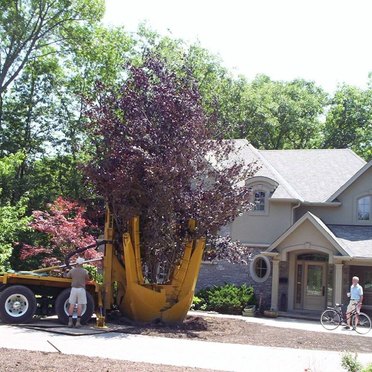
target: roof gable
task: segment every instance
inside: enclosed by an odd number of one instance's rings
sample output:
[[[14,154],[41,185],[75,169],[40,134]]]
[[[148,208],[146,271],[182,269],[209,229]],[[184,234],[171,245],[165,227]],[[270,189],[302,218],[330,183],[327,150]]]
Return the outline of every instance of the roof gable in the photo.
[[[282,242],[299,228],[305,221],[309,221],[326,239],[342,256],[350,256],[349,250],[342,244],[340,242],[330,229],[324,223],[322,220],[310,212],[307,212],[278,238],[278,239],[273,242],[267,250],[267,252],[271,252],[279,246]]]
[[[262,156],[290,187],[293,195],[298,194],[299,200],[307,202],[319,203],[326,202],[329,198],[334,193],[365,165],[365,161],[348,149],[328,149],[324,150],[261,150],[259,151]]]
[[[302,198],[290,184],[286,180],[270,163],[263,155],[262,157],[261,151],[257,150],[251,145],[249,145],[250,150],[254,153],[262,167],[257,173],[257,175],[267,174],[271,176],[270,178],[278,182],[279,185],[272,196],[273,199],[277,199],[284,198],[302,200]]]
[[[362,176],[367,170],[371,168],[372,164],[372,160],[371,160],[360,169],[350,178],[338,189],[327,199],[328,203],[333,201],[343,192],[348,188]]]
[[[273,199],[277,198],[290,199],[299,199],[300,197],[279,173],[263,158],[258,150],[251,145],[250,145],[248,141],[243,139],[239,139],[237,140],[233,140],[234,142],[235,151],[230,155],[231,157],[229,161],[243,162],[248,165],[253,162],[257,162],[259,168],[252,179],[256,178],[266,178],[275,182],[278,184],[272,196]]]

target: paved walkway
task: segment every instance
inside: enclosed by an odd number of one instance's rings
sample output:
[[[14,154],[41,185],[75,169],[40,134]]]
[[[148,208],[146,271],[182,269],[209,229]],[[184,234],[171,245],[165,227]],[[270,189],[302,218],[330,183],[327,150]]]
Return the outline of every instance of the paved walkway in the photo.
[[[341,353],[335,352],[312,350],[304,350],[211,342],[137,335],[131,335],[119,333],[109,333],[81,336],[72,336],[56,334],[5,325],[0,325],[0,347],[51,352],[61,352],[65,354],[83,355],[150,363],[205,368],[223,371],[270,371],[303,372],[307,367],[313,372],[336,372],[343,371],[340,364],[341,358]],[[290,319],[277,319],[243,318],[247,321],[260,322],[273,326],[281,326],[299,328],[299,324],[305,329],[321,331],[314,322],[300,321],[294,321]],[[372,354],[359,354],[359,360],[365,364],[372,361]]]

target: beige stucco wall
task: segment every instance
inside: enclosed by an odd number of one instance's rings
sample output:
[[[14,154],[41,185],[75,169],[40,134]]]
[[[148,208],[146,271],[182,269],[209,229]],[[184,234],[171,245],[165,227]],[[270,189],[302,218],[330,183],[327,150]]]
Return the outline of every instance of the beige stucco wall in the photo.
[[[359,197],[365,194],[372,194],[372,168],[370,168],[361,176],[340,195],[338,199],[342,204],[341,206],[336,208],[326,207],[305,207],[303,206],[295,210],[295,219],[297,220],[304,214],[309,211],[319,217],[327,224],[348,224],[346,225],[358,224],[361,222],[356,220],[356,205],[358,197]]]
[[[248,213],[246,213],[238,217],[231,225],[230,230],[231,236],[233,240],[238,240],[245,243],[270,244],[291,226],[291,204],[287,203],[269,202],[269,212],[265,215],[255,215]]]
[[[316,252],[320,251],[319,248],[323,248],[336,255],[339,254],[333,246],[324,236],[320,231],[316,229],[312,223],[308,220],[306,220],[293,232],[278,245],[277,249],[280,253],[283,249],[291,247],[296,248],[296,250],[304,250]]]

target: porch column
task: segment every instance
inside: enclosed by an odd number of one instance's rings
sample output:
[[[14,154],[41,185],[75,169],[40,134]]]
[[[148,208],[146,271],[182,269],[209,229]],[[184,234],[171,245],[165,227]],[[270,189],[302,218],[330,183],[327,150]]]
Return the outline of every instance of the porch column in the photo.
[[[335,263],[335,268],[334,287],[334,299],[335,303],[337,303],[341,304],[342,302],[342,275],[343,263]]]
[[[272,263],[273,263],[272,276],[272,284],[271,303],[271,309],[275,310],[276,311],[278,310],[278,306],[279,286],[279,265],[280,261],[276,260],[273,260]]]

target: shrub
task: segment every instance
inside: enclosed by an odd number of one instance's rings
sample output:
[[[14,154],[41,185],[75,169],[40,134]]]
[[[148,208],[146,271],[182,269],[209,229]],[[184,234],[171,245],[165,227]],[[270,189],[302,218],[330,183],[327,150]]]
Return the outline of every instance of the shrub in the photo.
[[[200,290],[194,298],[193,307],[196,310],[201,310],[214,311],[227,314],[240,314],[245,306],[256,304],[253,287],[248,287],[247,285],[237,286],[233,284],[226,284],[222,286],[214,286]]]
[[[362,370],[362,366],[360,362],[357,359],[357,354],[352,355],[351,353],[344,353],[342,357],[342,364],[341,362],[342,367],[348,371],[349,372],[359,372]]]
[[[206,310],[206,305],[205,300],[197,296],[194,296],[193,298],[193,302],[191,306],[191,309],[196,310]]]
[[[91,278],[100,284],[103,284],[103,275],[99,269],[95,266],[86,264],[86,265],[83,266],[88,272]]]

